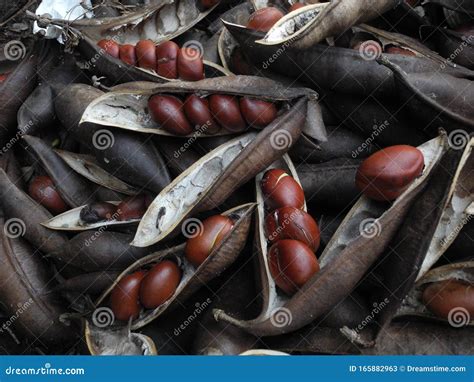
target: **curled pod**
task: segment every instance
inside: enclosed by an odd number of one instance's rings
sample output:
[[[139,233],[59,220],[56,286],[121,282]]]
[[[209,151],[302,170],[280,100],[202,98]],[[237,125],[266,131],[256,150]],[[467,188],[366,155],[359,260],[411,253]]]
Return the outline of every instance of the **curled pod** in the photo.
[[[67,238],[63,234],[49,230],[40,224],[53,217],[45,208],[37,203],[13,183],[3,169],[0,169],[0,188],[2,191],[1,200],[2,208],[7,218],[19,220],[20,224],[24,225],[21,233],[34,247],[38,248],[41,252],[46,253],[62,249],[67,242]]]
[[[330,310],[352,292],[363,276],[376,260],[381,256],[389,241],[393,238],[415,199],[425,187],[433,172],[446,150],[446,137],[440,136],[419,147],[425,157],[426,165],[422,176],[416,179],[406,191],[389,208],[362,196],[349,212],[319,258],[320,270],[293,296],[289,297],[278,291],[269,271],[267,260],[267,245],[263,227],[262,198],[259,187],[257,187],[257,199],[259,203],[256,240],[258,252],[260,278],[263,297],[262,312],[257,318],[247,321],[235,319],[221,310],[215,310],[215,318],[228,322],[257,336],[272,336],[291,332],[301,328]],[[275,320],[284,321],[278,327],[273,324]]]
[[[124,233],[109,231],[87,231],[78,234],[65,243],[63,247],[48,254],[48,256],[64,264],[70,265],[87,273],[100,271],[106,269],[110,271],[121,271],[136,261],[148,255],[153,252],[154,248],[141,249],[129,245],[134,235]]]
[[[211,105],[211,112],[214,116],[220,110],[213,110],[211,98],[215,95],[229,96],[235,99],[247,97],[280,104],[280,116],[287,114],[299,97],[305,97],[309,100],[305,114],[306,120],[303,127],[305,134],[321,141],[326,141],[327,138],[316,93],[310,89],[304,88],[287,87],[275,81],[261,77],[249,76],[228,76],[216,78],[210,78],[195,82],[182,82],[178,81],[165,84],[137,83],[108,93],[89,103],[82,116],[81,123],[87,125],[91,124],[115,127],[136,132],[163,135],[170,135],[170,133],[152,119],[148,107],[148,102],[151,96],[158,94],[165,94],[171,96],[185,97],[191,94],[199,96],[206,95]],[[234,105],[232,117],[237,116],[238,128],[245,128],[245,122],[240,114],[239,105]],[[277,145],[284,145],[286,140],[281,133]],[[231,134],[228,130],[222,129],[217,134]],[[269,126],[274,125],[275,119]],[[215,119],[219,122],[219,118]]]
[[[94,187],[85,179],[70,170],[69,166],[58,156],[48,144],[39,138],[25,134],[23,137],[27,145],[27,150],[32,153],[42,167],[51,178],[62,199],[71,207],[76,207],[95,200],[94,192]]]
[[[74,138],[91,149],[94,154],[98,164],[108,172],[116,176],[125,182],[158,193],[170,180],[167,168],[161,156],[150,141],[146,141],[144,137],[120,130],[103,127],[94,123],[79,123],[82,115],[88,104],[104,93],[90,86],[79,84],[73,84],[65,88],[62,93],[62,97],[58,97],[55,101],[55,107],[58,118],[66,129],[71,132]]]
[[[474,262],[470,261],[447,264],[432,269],[421,277],[413,287],[400,305],[394,316],[395,318],[408,317],[413,317],[429,321],[440,321],[452,326],[457,327],[470,326],[474,325]]]
[[[138,63],[138,66],[142,68],[156,70],[156,63],[157,59],[156,52],[156,48],[154,42],[150,40],[141,40],[136,44],[135,49],[136,54]]]
[[[205,261],[197,268],[187,261],[185,254],[185,244],[156,252],[139,260],[123,271],[115,282],[95,303],[98,308],[104,303],[114,288],[123,277],[140,270],[147,269],[168,259],[174,259],[181,269],[182,275],[176,289],[171,297],[161,304],[153,309],[145,309],[141,311],[139,317],[131,322],[131,329],[137,329],[144,326],[187,299],[199,289],[225,270],[234,262],[244,246],[249,232],[251,220],[255,205],[252,203],[239,206],[222,213],[234,221],[233,228],[212,251]],[[182,230],[193,230],[194,220]],[[126,323],[116,322],[114,326],[124,325]]]
[[[117,330],[110,330],[107,326],[103,327],[96,326],[85,319],[84,328],[84,339],[85,337],[88,352],[92,355],[157,355],[156,345],[151,338],[143,334],[131,332],[126,326]],[[98,319],[104,319],[103,323],[113,322],[113,317],[106,311],[97,313]]]
[[[301,99],[286,113],[282,115],[265,129],[256,134],[251,132],[233,139],[211,151],[179,176],[164,190],[156,197],[143,217],[132,244],[140,247],[151,245],[179,231],[180,224],[188,217],[200,212],[213,209],[222,204],[233,192],[267,166],[283,155],[300,135],[303,124],[307,100]],[[274,141],[277,134],[284,138],[283,145],[277,146]],[[183,202],[178,206],[173,202],[179,197]]]
[[[56,352],[58,347],[68,346],[74,339],[74,330],[65,326],[59,319],[60,315],[64,312],[62,307],[58,303],[58,296],[53,293],[49,293],[51,277],[47,270],[47,266],[30,245],[22,238],[16,235],[19,223],[11,220],[5,221],[1,220],[0,275],[3,280],[8,280],[1,289],[1,300],[8,316],[16,317],[12,327],[39,347],[46,346],[45,351]],[[18,314],[21,308],[22,313]]]

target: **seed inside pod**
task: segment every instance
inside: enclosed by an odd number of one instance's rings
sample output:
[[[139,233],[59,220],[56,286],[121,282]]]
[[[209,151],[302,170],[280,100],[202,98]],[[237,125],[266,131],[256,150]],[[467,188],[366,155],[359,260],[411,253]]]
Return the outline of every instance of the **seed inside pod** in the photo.
[[[80,219],[87,223],[96,223],[102,221],[113,219],[115,214],[117,210],[117,206],[111,203],[105,202],[96,202],[88,205],[83,208],[80,212]]]
[[[320,233],[319,228],[315,220],[309,214],[302,210],[292,207],[282,207],[268,214],[265,220],[265,228],[266,236],[271,243],[273,243],[283,239],[291,239],[298,240],[306,244],[315,252],[316,252],[320,244]]]
[[[188,261],[192,263],[196,268],[205,261],[215,247],[219,245],[222,240],[232,229],[234,223],[230,218],[220,215],[216,215],[210,217],[203,221],[198,234],[195,236],[188,239],[185,249],[185,255]]]
[[[204,66],[201,54],[198,50],[190,47],[184,47],[179,50],[177,60],[178,74],[180,79],[187,81],[196,81],[200,80],[204,78]]]
[[[264,127],[271,123],[277,116],[277,109],[274,103],[244,97],[240,99],[240,108],[243,116],[249,125],[260,128]]]
[[[156,46],[156,53],[157,61],[156,70],[157,74],[163,77],[171,79],[178,79],[177,58],[179,50],[179,46],[172,41],[166,41]]]
[[[265,172],[261,181],[261,186],[265,201],[265,205],[271,210],[283,207],[293,207],[301,209],[304,205],[305,199],[304,193],[302,188],[294,178],[281,169],[272,169]]]
[[[146,211],[148,207],[151,202],[151,198],[147,195],[139,195],[130,197],[122,201],[117,207],[117,220],[122,221],[133,219],[138,219],[142,217]]]
[[[136,45],[136,55],[138,63],[138,66],[142,68],[156,70],[156,51],[155,44],[150,40],[140,40]]]
[[[423,302],[430,311],[435,315],[444,319],[449,319],[451,315],[462,311],[467,312],[470,318],[473,319],[474,315],[474,285],[468,283],[463,281],[452,279],[431,283],[424,291],[422,298]]]
[[[305,6],[306,4],[298,2],[296,3],[295,3],[289,8],[289,12],[291,12],[301,8]]]
[[[56,189],[54,184],[51,178],[47,176],[37,176],[29,183],[29,195],[36,201],[47,209],[54,214],[59,214],[66,211],[68,207]]]
[[[265,7],[258,10],[251,15],[247,24],[247,28],[248,28],[263,32],[268,32],[275,23],[284,16],[281,11],[274,7]]]
[[[191,123],[195,129],[201,130],[207,134],[214,134],[218,132],[220,128],[212,116],[210,109],[208,100],[205,98],[201,98],[194,94],[189,95],[184,102],[184,109],[186,116]]]
[[[380,201],[390,201],[396,199],[410,184],[414,180],[421,175],[424,165],[424,157],[420,150],[414,147],[406,145],[396,145],[381,150],[373,154],[362,163],[359,168],[356,175],[356,186],[367,196],[372,199]]]
[[[217,94],[211,95],[209,100],[211,112],[220,125],[230,132],[240,132],[246,130],[246,124],[241,113],[238,101],[234,96]]]
[[[115,41],[108,39],[103,39],[98,42],[97,45],[101,48],[108,54],[116,58],[119,58],[119,43],[118,45]]]
[[[175,97],[169,96],[155,95],[150,98],[148,102],[148,107],[153,120],[161,125],[166,130],[171,133],[178,135],[186,135],[191,134],[194,130],[185,115],[182,101]]]
[[[251,75],[252,71],[251,66],[246,58],[242,52],[242,48],[238,47],[232,52],[231,58],[231,62],[232,70],[235,74],[247,75]]]
[[[319,271],[319,265],[315,255],[307,245],[297,240],[281,240],[272,245],[268,253],[268,259],[271,274],[279,288],[283,290],[287,295],[292,295],[306,283],[313,275]]]
[[[137,62],[136,54],[134,45],[126,44],[124,45],[120,45],[119,50],[119,58],[124,62],[130,65],[135,66],[136,66]]]
[[[177,264],[170,260],[164,260],[150,269],[142,281],[140,291],[140,302],[145,308],[154,309],[162,304],[172,297],[181,279],[181,271]]]
[[[111,308],[114,314],[115,319],[123,321],[127,321],[131,318],[137,318],[142,307],[139,300],[141,283],[146,274],[146,271],[138,271],[122,278],[113,289],[111,293]]]
[[[392,54],[397,54],[407,56],[416,56],[416,54],[412,51],[411,50],[396,46],[390,45],[392,46],[388,46],[385,50],[385,53]]]

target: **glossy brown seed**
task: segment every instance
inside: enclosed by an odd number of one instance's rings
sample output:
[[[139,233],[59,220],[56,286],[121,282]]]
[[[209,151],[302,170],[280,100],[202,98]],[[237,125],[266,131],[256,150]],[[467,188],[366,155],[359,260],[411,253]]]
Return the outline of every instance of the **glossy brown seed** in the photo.
[[[124,62],[130,65],[135,66],[136,66],[137,62],[136,54],[134,45],[126,44],[124,45],[120,45],[119,50],[119,58]]]
[[[110,299],[111,301],[111,307],[115,319],[122,321],[127,321],[131,318],[133,319],[137,318],[142,307],[139,300],[141,283],[146,274],[146,271],[137,271],[122,278],[112,290]]]
[[[161,305],[173,296],[180,282],[182,273],[180,268],[172,261],[168,260],[164,260],[150,269],[142,281],[140,291],[140,303],[146,308],[153,309]]]
[[[178,79],[177,58],[179,50],[179,46],[172,41],[166,41],[156,46],[156,51],[157,63],[156,70],[157,74],[163,77],[171,79]]]
[[[186,135],[191,134],[194,130],[191,124],[185,116],[183,102],[179,99],[173,96],[155,95],[150,98],[148,102],[148,107],[153,120],[170,133],[178,135]]]
[[[422,298],[423,302],[430,311],[435,315],[444,319],[450,319],[456,322],[454,315],[459,315],[457,319],[461,318],[467,322],[474,319],[474,285],[459,280],[451,279],[433,283],[424,290]]]
[[[208,9],[216,5],[221,0],[200,0],[200,3],[203,9]]]
[[[30,182],[28,191],[30,196],[36,201],[47,209],[54,214],[59,214],[68,210],[68,207],[56,189],[54,184],[51,178],[47,176],[37,176]]]
[[[293,295],[299,289],[315,274],[319,271],[319,265],[315,255],[307,245],[297,240],[281,240],[272,245],[268,253],[268,260],[271,274],[277,286],[289,295]]]
[[[258,128],[262,128],[266,126],[272,122],[276,118],[277,114],[277,109],[274,103],[268,102],[262,100],[247,98],[245,97],[240,99],[240,108],[243,116],[248,124]]]
[[[315,220],[309,214],[302,210],[292,207],[283,207],[269,213],[265,219],[265,231],[267,239],[272,243],[276,242],[283,239],[292,239],[300,241],[306,244],[315,252],[316,252],[320,244],[320,230]]]
[[[424,158],[422,152],[414,147],[406,145],[396,145],[381,150],[373,154],[365,160],[360,166],[356,175],[356,186],[367,196],[372,199],[382,201],[390,201],[396,199],[410,184],[414,180],[421,175],[424,165]]]
[[[295,3],[289,8],[289,12],[291,12],[301,8],[307,5],[303,3]]]
[[[252,74],[252,70],[251,66],[249,62],[244,55],[240,47],[237,47],[232,53],[231,58],[232,72],[236,74],[246,75],[250,75]]]
[[[267,8],[262,8],[258,10],[251,15],[247,24],[247,28],[253,29],[258,31],[265,32],[269,31],[274,24],[285,15],[281,11],[274,7],[265,7]]]
[[[117,206],[111,203],[105,202],[96,202],[88,205],[83,208],[80,212],[80,219],[87,223],[94,223],[102,221],[114,219],[114,218],[118,217],[118,213],[116,216]]]
[[[216,215],[210,217],[203,221],[198,234],[188,239],[185,249],[185,255],[188,261],[197,267],[205,261],[215,247],[219,245],[223,239],[232,229],[234,223],[230,218],[220,215]]]
[[[205,98],[201,98],[194,94],[189,95],[184,102],[184,109],[186,117],[195,129],[201,131],[206,134],[215,134],[220,130],[220,126],[216,122],[213,117],[211,113],[208,100]]]
[[[190,47],[184,47],[179,50],[177,59],[178,75],[180,79],[187,81],[196,81],[200,80],[204,78],[204,66],[201,54],[198,50]]]
[[[246,123],[241,113],[238,101],[236,97],[228,95],[212,94],[209,99],[211,112],[214,117],[222,127],[231,132],[240,132],[246,130]]]
[[[116,215],[118,220],[123,221],[133,219],[138,219],[142,217],[146,211],[149,205],[150,201],[150,197],[147,195],[142,194],[142,195],[133,196],[127,198],[117,205]]]
[[[119,58],[119,50],[120,52],[119,44],[112,40],[107,39],[103,39],[96,44],[108,54],[116,58]]]
[[[138,65],[138,66],[142,68],[156,70],[156,48],[154,43],[150,40],[140,40],[136,45],[135,49]]]
[[[390,46],[385,49],[385,53],[392,54],[397,54],[407,56],[416,56],[415,52],[411,51],[411,50],[400,47],[394,46]]]
[[[304,206],[305,198],[303,190],[299,183],[292,177],[282,169],[272,169],[267,171],[266,171],[261,180],[261,187],[266,207],[271,210],[283,207],[293,207],[301,209]]]

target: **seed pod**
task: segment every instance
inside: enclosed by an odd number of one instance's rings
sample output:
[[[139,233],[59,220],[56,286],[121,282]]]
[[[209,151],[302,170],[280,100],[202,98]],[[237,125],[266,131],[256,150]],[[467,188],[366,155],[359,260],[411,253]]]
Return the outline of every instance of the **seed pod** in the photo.
[[[211,111],[214,117],[219,123],[222,126],[227,130],[233,132],[239,132],[244,131],[247,127],[240,110],[239,106],[238,101],[235,97],[228,95],[221,95],[215,94],[210,96],[209,102]]]
[[[273,121],[276,118],[277,112],[276,106],[272,103],[260,100],[252,99],[244,97],[240,99],[240,108],[243,116],[249,125],[259,128],[263,128]]]
[[[187,135],[192,133],[193,129],[186,117],[184,113],[183,105],[182,101],[175,97],[156,95],[149,98],[148,105],[153,120],[161,125],[165,129],[171,133],[178,135]]]
[[[81,296],[95,296],[101,293],[112,284],[115,279],[119,276],[119,272],[107,271],[99,271],[97,272],[85,273],[66,279],[58,284],[58,285],[54,290],[58,292],[77,294]]]
[[[157,58],[156,71],[160,76],[171,79],[178,79],[178,71],[177,60],[179,49],[178,45],[172,41],[166,41],[156,46],[156,56]]]
[[[304,207],[305,199],[303,190],[299,183],[282,169],[270,169],[263,176],[261,183],[262,192],[265,199],[264,201],[267,208],[271,210],[283,207],[294,207],[300,209]]]
[[[208,134],[215,134],[220,130],[220,126],[216,123],[211,113],[209,105],[207,98],[201,98],[194,94],[190,94],[184,102],[184,110],[187,118],[197,131],[202,131]]]
[[[359,190],[372,199],[382,201],[390,201],[396,199],[409,185],[412,181],[422,173],[424,162],[423,154],[417,149],[413,147],[405,145],[398,145],[389,147],[381,150],[372,155],[361,164],[356,175],[356,184]]]
[[[31,197],[50,211],[55,214],[61,213],[67,210],[68,208],[66,204],[57,191],[51,178],[47,176],[37,176],[30,182],[28,192]]]
[[[180,268],[172,261],[168,260],[164,260],[151,268],[142,281],[140,289],[140,303],[147,309],[152,309],[156,308],[173,296],[180,282],[182,275]]]
[[[135,48],[134,46],[129,44],[124,44],[126,45],[120,45],[119,50],[119,56],[120,60],[121,60],[127,64],[132,66],[136,66],[137,62],[136,51],[135,53]]]
[[[276,8],[272,7],[268,7],[264,8],[260,8],[251,15],[247,24],[247,28],[248,28],[263,32],[267,32],[277,21],[283,17],[283,13]]]
[[[103,40],[98,41],[97,45],[102,49],[108,54],[115,58],[119,58],[120,47],[119,46],[114,40],[103,39]]]
[[[128,321],[137,317],[140,313],[141,307],[139,299],[141,283],[146,274],[146,271],[138,271],[122,278],[112,291],[110,297],[112,310],[116,319],[123,321]]]
[[[185,81],[196,81],[200,80],[204,78],[204,68],[202,59],[199,52],[193,48],[187,47],[183,47],[178,51],[177,62],[177,67],[179,78]]]
[[[136,45],[135,50],[139,67],[147,69],[156,70],[156,64],[157,60],[155,44],[150,40],[140,40]]]
[[[265,219],[265,230],[266,236],[270,243],[275,243],[284,239],[292,239],[300,241],[305,244],[314,252],[318,250],[320,242],[320,235],[319,228],[315,220],[306,212],[293,207],[283,207],[269,213]]]
[[[397,54],[407,56],[416,56],[416,53],[408,49],[402,47],[394,46],[389,46],[385,48],[385,53],[390,54]]]

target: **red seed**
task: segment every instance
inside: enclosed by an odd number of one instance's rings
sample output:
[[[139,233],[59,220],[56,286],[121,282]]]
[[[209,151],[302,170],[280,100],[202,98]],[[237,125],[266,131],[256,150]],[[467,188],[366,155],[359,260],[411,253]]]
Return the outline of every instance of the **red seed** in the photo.
[[[29,195],[36,201],[47,209],[54,214],[59,214],[68,210],[68,207],[58,192],[52,180],[49,176],[37,176],[29,183]]]
[[[201,98],[194,94],[189,95],[184,102],[184,109],[186,116],[195,129],[199,130],[206,134],[214,134],[220,130],[220,126],[216,122],[212,116],[210,109],[208,100],[205,98]]]
[[[178,67],[178,74],[180,79],[187,81],[196,81],[200,80],[204,78],[204,66],[203,61],[201,55],[199,51],[190,47],[180,48],[178,55],[177,61]]]
[[[220,125],[230,132],[240,132],[245,130],[247,126],[241,113],[238,101],[235,96],[215,94],[210,96],[209,100],[211,112]]]
[[[277,115],[277,111],[276,107],[274,103],[264,101],[256,99],[246,98],[240,98],[240,108],[243,116],[248,124],[258,128],[262,128],[268,125],[275,119]]]
[[[148,40],[142,40],[137,43],[136,50],[135,48],[138,64],[138,66],[142,68],[156,70],[156,50],[155,45],[152,41]]]
[[[267,8],[262,8],[253,13],[250,17],[247,26],[247,28],[253,29],[258,31],[265,32],[269,31],[274,24],[280,19],[284,16],[282,12],[276,8],[272,7],[265,7]]]
[[[102,39],[96,44],[108,54],[116,58],[119,58],[119,50],[120,50],[119,46],[115,41],[106,39]]]
[[[123,277],[112,290],[110,300],[111,298],[111,308],[114,314],[116,320],[127,321],[131,318],[133,319],[137,318],[142,307],[139,300],[139,296],[141,283],[146,274],[146,271],[138,271]]]
[[[187,135],[193,133],[194,129],[185,116],[184,111],[183,102],[177,98],[172,96],[154,95],[149,99],[148,106],[151,115],[154,121],[158,123],[166,130],[171,133],[178,135]]]
[[[130,65],[135,66],[136,66],[137,62],[135,48],[133,45],[125,44],[127,45],[120,45],[119,52],[119,56],[122,61]]]

